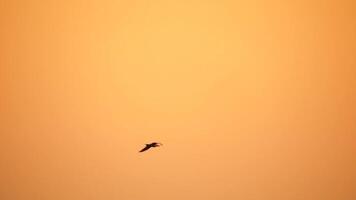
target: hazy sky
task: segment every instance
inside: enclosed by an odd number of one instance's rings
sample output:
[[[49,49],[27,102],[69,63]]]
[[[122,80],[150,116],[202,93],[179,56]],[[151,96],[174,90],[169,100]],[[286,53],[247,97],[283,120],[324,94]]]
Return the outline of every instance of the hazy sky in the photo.
[[[4,0],[0,5],[0,200],[252,200],[356,200],[356,2],[351,0],[323,1],[312,0],[248,1],[224,0],[110,0],[82,1],[75,0],[41,1]],[[141,154],[137,153],[146,142],[161,141],[165,146]]]

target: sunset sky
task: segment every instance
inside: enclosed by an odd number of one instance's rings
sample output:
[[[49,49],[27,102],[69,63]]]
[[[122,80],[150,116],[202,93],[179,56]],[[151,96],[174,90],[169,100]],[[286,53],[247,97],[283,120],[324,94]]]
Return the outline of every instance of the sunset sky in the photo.
[[[252,200],[356,200],[356,0],[288,0],[272,1],[252,0],[248,1],[226,0],[53,0],[39,1],[3,0],[0,6],[0,200]],[[165,146],[142,153],[137,153],[146,142],[162,142]]]

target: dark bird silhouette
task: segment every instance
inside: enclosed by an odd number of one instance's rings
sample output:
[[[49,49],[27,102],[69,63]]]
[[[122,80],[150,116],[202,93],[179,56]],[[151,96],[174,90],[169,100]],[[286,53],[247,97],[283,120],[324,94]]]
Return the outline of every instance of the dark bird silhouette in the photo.
[[[138,152],[142,152],[146,151],[151,148],[156,147],[162,146],[162,144],[161,143],[153,142],[154,143],[146,144],[146,145],[143,149]]]

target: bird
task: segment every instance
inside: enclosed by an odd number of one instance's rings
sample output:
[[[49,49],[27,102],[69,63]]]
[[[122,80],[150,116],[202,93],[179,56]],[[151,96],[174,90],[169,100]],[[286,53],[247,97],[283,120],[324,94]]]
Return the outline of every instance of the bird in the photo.
[[[146,144],[146,145],[143,149],[138,152],[142,152],[146,151],[151,148],[155,147],[159,147],[163,145],[163,144],[156,142],[152,142],[154,143]]]

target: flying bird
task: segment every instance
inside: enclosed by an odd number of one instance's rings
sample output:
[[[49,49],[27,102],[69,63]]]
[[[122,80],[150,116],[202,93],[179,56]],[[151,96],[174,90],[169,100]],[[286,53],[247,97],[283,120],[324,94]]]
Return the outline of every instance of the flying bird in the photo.
[[[138,152],[142,152],[146,151],[151,148],[155,147],[159,147],[163,145],[163,144],[155,142],[148,144],[146,144],[146,145],[143,149]]]

